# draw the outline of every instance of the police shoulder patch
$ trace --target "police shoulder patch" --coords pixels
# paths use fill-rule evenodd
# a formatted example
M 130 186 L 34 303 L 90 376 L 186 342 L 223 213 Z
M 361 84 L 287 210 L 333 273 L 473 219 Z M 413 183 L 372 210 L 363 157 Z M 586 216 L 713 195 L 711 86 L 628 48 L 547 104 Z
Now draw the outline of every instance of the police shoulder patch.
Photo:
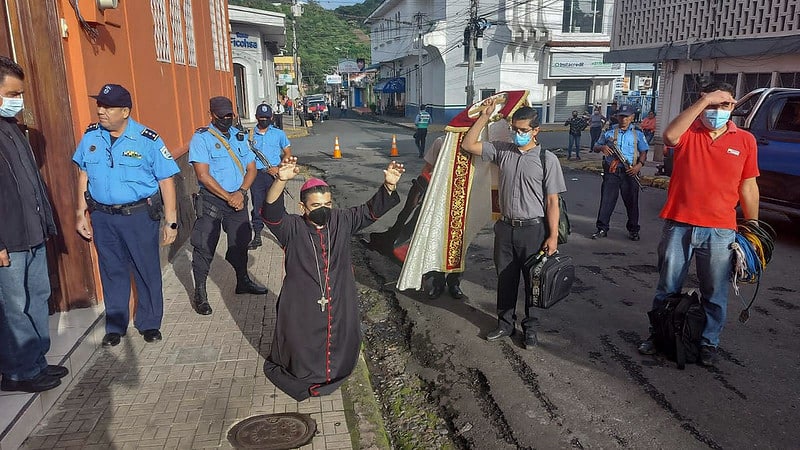
M 165 159 L 172 160 L 173 158 L 166 146 L 162 146 L 160 150 L 160 151 L 162 155 Z
M 203 133 L 207 131 L 208 129 L 208 127 L 200 127 L 196 129 L 195 133 Z
M 99 123 L 92 123 L 86 128 L 85 133 L 88 133 L 95 130 L 99 129 Z
M 154 141 L 158 139 L 159 136 L 158 133 L 151 129 L 147 128 L 145 128 L 141 133 L 141 135 L 146 137 Z

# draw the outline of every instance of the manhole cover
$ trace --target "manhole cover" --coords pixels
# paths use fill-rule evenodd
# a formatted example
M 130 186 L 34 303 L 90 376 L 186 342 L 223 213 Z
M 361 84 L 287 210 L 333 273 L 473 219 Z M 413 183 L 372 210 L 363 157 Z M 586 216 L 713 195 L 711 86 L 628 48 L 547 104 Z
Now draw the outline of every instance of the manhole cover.
M 278 413 L 280 414 L 259 415 L 248 418 L 234 425 L 229 431 L 227 436 L 229 441 L 235 448 L 246 449 L 282 450 L 300 447 L 311 441 L 316 431 L 316 422 L 309 415 L 296 413 Z

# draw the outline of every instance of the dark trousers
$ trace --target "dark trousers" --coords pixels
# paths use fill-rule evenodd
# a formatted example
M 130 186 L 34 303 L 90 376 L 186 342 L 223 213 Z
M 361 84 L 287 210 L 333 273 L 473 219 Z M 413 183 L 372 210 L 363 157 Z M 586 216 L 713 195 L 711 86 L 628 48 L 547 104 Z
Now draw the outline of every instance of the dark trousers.
M 192 268 L 196 286 L 205 286 L 210 266 L 213 260 L 220 235 L 220 224 L 227 236 L 227 249 L 225 258 L 236 271 L 237 281 L 247 277 L 247 247 L 251 239 L 251 230 L 246 208 L 237 211 L 232 208 L 223 200 L 202 189 L 198 195 L 202 197 L 203 208 L 197 212 L 198 217 L 194 225 L 191 236 L 191 243 L 193 247 L 193 253 Z
M 579 158 L 580 156 L 580 146 L 581 134 L 574 135 L 576 134 L 569 134 L 568 157 L 570 157 L 573 149 L 574 149 L 576 157 Z
M 131 290 L 131 272 L 133 275 L 137 290 L 137 306 L 134 321 L 135 327 L 141 331 L 160 328 L 163 315 L 163 299 L 161 270 L 159 254 L 159 230 L 160 222 L 151 219 L 146 208 L 141 208 L 127 216 L 95 211 L 91 213 L 94 241 L 98 256 L 98 264 L 102 285 L 106 315 L 106 332 L 125 334 L 129 324 L 129 302 Z
M 423 156 L 425 151 L 426 140 L 427 132 L 428 132 L 427 128 L 417 128 L 415 135 L 415 143 L 418 149 L 419 156 Z
M 266 169 L 258 171 L 256 178 L 250 188 L 250 193 L 252 198 L 253 208 L 251 212 L 251 223 L 254 236 L 258 236 L 265 226 L 261 214 L 262 207 L 266 197 L 267 192 L 273 183 L 274 179 L 271 175 L 268 174 Z
M 594 151 L 594 147 L 597 141 L 602 133 L 602 127 L 591 127 L 590 130 L 591 144 L 589 149 L 590 151 Z
M 596 225 L 598 230 L 608 231 L 610 222 L 611 216 L 616 206 L 617 200 L 620 195 L 626 208 L 628 220 L 627 219 L 626 227 L 629 232 L 640 232 L 639 217 L 639 207 L 638 203 L 639 189 L 637 184 L 633 177 L 628 175 L 620 164 L 615 172 L 610 173 L 608 163 L 603 163 L 604 170 L 601 188 L 601 198 Z
M 283 130 L 283 115 L 281 114 L 275 114 L 274 117 L 274 126 L 279 129 Z
M 494 261 L 498 275 L 497 302 L 498 326 L 503 329 L 510 332 L 514 329 L 516 318 L 516 308 L 520 277 L 523 276 L 525 289 L 525 317 L 521 323 L 523 331 L 533 330 L 533 309 L 531 297 L 531 281 L 529 273 L 524 268 L 524 263 L 529 256 L 539 252 L 545 237 L 545 226 L 543 218 L 541 223 L 529 226 L 519 227 L 514 227 L 501 221 L 496 222 L 494 226 L 495 237 L 494 244 Z

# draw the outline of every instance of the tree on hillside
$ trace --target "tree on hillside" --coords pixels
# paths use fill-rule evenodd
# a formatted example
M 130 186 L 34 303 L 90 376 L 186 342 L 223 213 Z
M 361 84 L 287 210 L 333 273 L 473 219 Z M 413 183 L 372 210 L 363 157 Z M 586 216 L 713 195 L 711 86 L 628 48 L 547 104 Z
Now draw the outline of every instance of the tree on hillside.
M 325 75 L 330 74 L 340 58 L 364 58 L 369 60 L 370 54 L 369 38 L 362 30 L 341 19 L 334 11 L 327 10 L 314 1 L 303 5 L 303 15 L 296 19 L 297 29 L 298 55 L 301 59 L 301 70 L 304 82 L 308 84 L 311 91 L 321 90 L 324 84 Z M 293 47 L 291 27 L 291 21 L 295 19 L 291 13 L 291 5 L 287 3 L 276 5 L 267 0 L 230 0 L 230 4 L 259 9 L 280 12 L 287 16 L 286 28 L 287 42 L 284 53 L 291 56 Z

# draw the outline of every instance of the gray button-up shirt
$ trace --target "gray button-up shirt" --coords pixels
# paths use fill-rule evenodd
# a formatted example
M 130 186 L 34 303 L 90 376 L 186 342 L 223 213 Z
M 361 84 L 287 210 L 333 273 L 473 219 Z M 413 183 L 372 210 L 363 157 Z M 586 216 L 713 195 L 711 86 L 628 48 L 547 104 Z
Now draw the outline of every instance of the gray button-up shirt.
M 499 198 L 501 214 L 509 219 L 527 219 L 544 217 L 545 203 L 542 188 L 543 169 L 539 152 L 543 151 L 539 145 L 526 152 L 521 152 L 516 145 L 505 141 L 482 142 L 482 159 L 498 165 L 499 169 Z M 545 159 L 547 165 L 545 185 L 548 193 L 561 193 L 566 191 L 565 181 L 559 161 L 553 153 L 547 151 Z

